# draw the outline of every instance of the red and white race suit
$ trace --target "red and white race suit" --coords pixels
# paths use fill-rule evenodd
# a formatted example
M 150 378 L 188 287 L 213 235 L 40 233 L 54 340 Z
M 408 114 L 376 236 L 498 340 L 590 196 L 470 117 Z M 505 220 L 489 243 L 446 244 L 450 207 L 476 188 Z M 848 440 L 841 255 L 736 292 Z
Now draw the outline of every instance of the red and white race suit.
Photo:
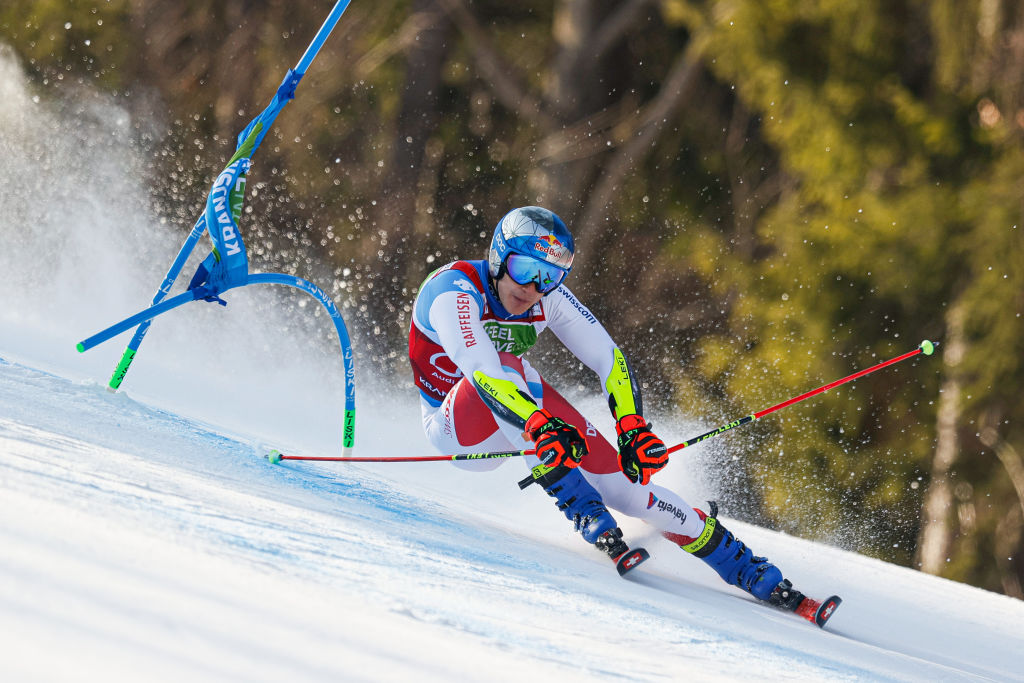
M 585 477 L 599 491 L 606 505 L 627 515 L 640 518 L 675 537 L 697 537 L 705 527 L 701 518 L 679 495 L 657 484 L 635 485 L 620 472 L 617 450 L 522 357 L 548 327 L 581 362 L 597 374 L 603 388 L 612 368 L 615 343 L 594 315 L 563 284 L 522 315 L 512 316 L 502 307 L 488 281 L 487 261 L 454 261 L 431 274 L 420 288 L 414 306 L 408 353 L 420 394 L 424 430 L 432 445 L 443 453 L 468 453 L 530 449 L 519 428 L 497 418 L 479 396 L 470 378 L 477 371 L 513 382 L 540 406 L 577 427 L 587 439 L 589 451 L 579 466 Z M 459 466 L 471 469 L 494 469 L 506 459 L 456 461 Z M 529 467 L 538 463 L 536 456 L 525 456 Z

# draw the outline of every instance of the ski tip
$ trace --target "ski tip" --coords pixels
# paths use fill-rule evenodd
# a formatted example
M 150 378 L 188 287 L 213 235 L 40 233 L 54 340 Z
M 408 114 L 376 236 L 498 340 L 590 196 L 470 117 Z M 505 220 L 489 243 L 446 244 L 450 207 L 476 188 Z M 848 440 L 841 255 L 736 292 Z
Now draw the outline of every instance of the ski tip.
M 620 576 L 624 576 L 651 557 L 644 548 L 633 548 L 619 556 L 616 560 L 616 568 Z
M 265 456 L 271 464 L 278 464 L 281 460 L 281 453 L 276 450 L 272 450 Z
M 838 596 L 834 595 L 821 602 L 814 615 L 814 623 L 823 628 L 828 621 L 842 602 L 842 599 Z

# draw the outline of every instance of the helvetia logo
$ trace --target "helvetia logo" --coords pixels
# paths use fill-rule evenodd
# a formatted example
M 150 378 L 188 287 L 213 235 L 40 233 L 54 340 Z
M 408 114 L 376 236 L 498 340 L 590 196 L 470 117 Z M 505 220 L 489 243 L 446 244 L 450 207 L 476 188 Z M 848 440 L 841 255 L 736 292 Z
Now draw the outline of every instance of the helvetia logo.
M 657 499 L 657 507 L 659 511 L 667 512 L 679 520 L 680 524 L 686 523 L 687 515 L 682 510 L 671 504 Z
M 647 509 L 651 509 L 659 500 L 653 493 L 649 493 L 649 501 L 647 505 Z

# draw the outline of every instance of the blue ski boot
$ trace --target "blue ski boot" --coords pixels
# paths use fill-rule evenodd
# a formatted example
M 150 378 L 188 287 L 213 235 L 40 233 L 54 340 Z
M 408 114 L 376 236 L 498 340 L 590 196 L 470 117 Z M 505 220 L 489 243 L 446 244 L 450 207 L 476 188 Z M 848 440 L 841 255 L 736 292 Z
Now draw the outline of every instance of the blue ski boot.
M 726 582 L 739 587 L 761 600 L 769 601 L 773 592 L 783 579 L 782 572 L 765 558 L 754 556 L 752 552 L 717 520 L 717 503 L 709 502 L 710 514 L 704 515 L 705 526 L 701 535 L 689 543 L 680 546 L 684 550 L 701 559 L 715 570 Z
M 537 477 L 536 481 L 542 486 L 547 494 L 555 498 L 557 506 L 574 525 L 588 543 L 595 544 L 602 534 L 617 527 L 617 523 L 603 503 L 600 495 L 586 480 L 578 469 L 558 466 Z
M 614 519 L 603 503 L 601 496 L 585 478 L 578 469 L 561 466 L 550 468 L 538 464 L 530 476 L 519 483 L 522 489 L 535 481 L 540 484 L 549 495 L 555 498 L 557 506 L 574 525 L 586 541 L 608 556 L 613 561 L 620 576 L 624 576 L 649 558 L 649 553 L 643 548 L 630 548 L 623 539 L 622 534 Z

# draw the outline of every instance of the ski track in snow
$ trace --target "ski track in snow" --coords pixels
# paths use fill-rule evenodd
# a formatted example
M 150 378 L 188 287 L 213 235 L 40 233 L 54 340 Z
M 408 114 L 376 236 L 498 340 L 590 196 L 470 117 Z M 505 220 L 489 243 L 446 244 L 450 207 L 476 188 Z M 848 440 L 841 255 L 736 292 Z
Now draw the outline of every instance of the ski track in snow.
M 573 536 L 545 496 L 514 490 L 521 469 L 505 466 L 492 473 L 465 473 L 444 464 L 331 466 L 289 462 L 270 466 L 253 442 L 104 389 L 6 361 L 0 362 L 0 488 L 4 501 L 0 532 L 0 633 L 6 654 L 0 661 L 3 680 L 403 680 L 521 680 L 524 676 L 564 680 L 735 680 L 755 676 L 769 680 L 1021 680 L 1023 602 L 733 521 L 729 525 L 758 552 L 770 555 L 800 587 L 820 597 L 834 590 L 846 600 L 826 630 L 756 604 L 634 520 L 622 521 L 628 535 L 652 551 L 652 559 L 629 580 L 621 580 L 609 562 Z

